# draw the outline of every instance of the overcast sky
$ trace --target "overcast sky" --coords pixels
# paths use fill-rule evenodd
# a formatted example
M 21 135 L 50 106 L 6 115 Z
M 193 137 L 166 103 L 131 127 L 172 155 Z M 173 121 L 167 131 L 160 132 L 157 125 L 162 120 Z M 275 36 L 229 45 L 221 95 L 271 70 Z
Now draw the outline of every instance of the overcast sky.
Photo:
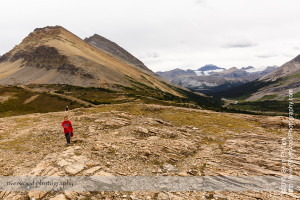
M 206 64 L 213 64 L 227 68 L 232 67 L 281 65 L 300 54 L 300 27 L 299 23 L 300 15 L 300 0 L 294 0 L 83 0 L 25 0 L 2 0 L 1 4 L 0 21 L 0 55 L 9 51 L 31 32 L 36 28 L 51 25 L 61 25 L 83 39 L 96 33 L 105 37 L 115 42 L 143 61 L 152 71 L 163 71 L 176 68 L 189 69 L 196 69 Z

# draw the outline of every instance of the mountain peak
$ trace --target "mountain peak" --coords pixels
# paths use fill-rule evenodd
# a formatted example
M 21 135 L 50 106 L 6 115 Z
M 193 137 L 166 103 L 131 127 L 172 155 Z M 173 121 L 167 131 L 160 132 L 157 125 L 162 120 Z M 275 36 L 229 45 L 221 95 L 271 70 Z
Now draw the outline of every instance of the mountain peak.
M 39 39 L 48 38 L 57 36 L 63 31 L 68 31 L 61 26 L 45 26 L 47 27 L 33 29 L 35 30 L 27 36 L 23 41 L 27 41 Z
M 211 64 L 208 64 L 198 69 L 198 71 L 207 71 L 214 70 L 223 69 L 225 68 L 221 68 L 215 65 Z
M 255 68 L 253 66 L 249 66 L 247 67 L 243 67 L 240 69 L 244 70 L 248 70 L 253 69 Z
M 106 38 L 97 34 L 95 34 L 92 36 L 84 39 L 85 43 L 86 42 L 100 50 L 105 52 L 127 63 L 135 66 L 139 68 L 147 71 L 152 73 L 152 71 L 147 68 L 142 61 L 141 61 L 135 57 L 127 51 L 114 42 L 113 42 Z
M 272 72 L 273 73 L 268 74 L 260 79 L 260 80 L 269 81 L 273 81 L 277 80 L 281 78 L 288 77 L 299 73 L 300 71 L 300 55 L 299 55 L 295 57 L 295 58 L 288 62 L 283 65 Z
M 300 63 L 300 53 L 299 55 L 295 57 L 292 61 Z
M 57 26 L 47 26 L 42 28 L 38 28 L 34 29 L 34 32 L 41 31 L 56 30 L 61 30 L 62 29 L 67 30 L 65 29 L 61 26 L 59 25 L 55 25 Z
M 108 41 L 112 43 L 115 43 L 102 36 L 98 34 L 94 34 L 93 36 L 85 38 L 85 40 L 89 40 L 93 39 L 96 40 L 96 39 L 98 40 L 102 40 L 108 42 Z
M 72 37 L 82 40 L 61 26 L 48 26 L 43 28 L 37 28 L 26 37 L 22 41 L 19 45 L 15 46 L 12 50 L 2 56 L 0 60 L 0 63 L 4 61 L 11 61 L 13 62 L 19 59 L 22 59 L 29 64 L 28 61 L 33 59 L 33 55 L 43 57 L 49 57 L 55 51 L 56 55 L 60 54 L 56 47 L 52 44 L 54 40 L 58 40 L 62 41 L 66 38 Z M 62 34 L 66 35 L 60 37 Z

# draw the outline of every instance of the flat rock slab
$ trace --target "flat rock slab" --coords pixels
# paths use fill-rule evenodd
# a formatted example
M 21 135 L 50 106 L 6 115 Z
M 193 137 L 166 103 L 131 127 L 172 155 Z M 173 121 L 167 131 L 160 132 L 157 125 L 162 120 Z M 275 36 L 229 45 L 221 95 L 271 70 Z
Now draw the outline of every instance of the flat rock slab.
M 61 195 L 58 195 L 48 200 L 67 200 L 67 199 L 64 194 L 59 194 Z
M 84 169 L 86 167 L 84 166 L 86 165 L 82 164 L 78 163 L 80 164 L 71 165 L 66 167 L 65 170 L 68 174 L 74 175 L 78 173 Z

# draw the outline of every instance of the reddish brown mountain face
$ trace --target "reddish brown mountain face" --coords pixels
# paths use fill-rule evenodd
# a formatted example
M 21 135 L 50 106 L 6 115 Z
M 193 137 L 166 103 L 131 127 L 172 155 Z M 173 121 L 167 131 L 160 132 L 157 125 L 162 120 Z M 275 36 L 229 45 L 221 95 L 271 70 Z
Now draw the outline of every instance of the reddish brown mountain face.
M 133 80 L 153 88 L 159 88 L 160 90 L 169 92 L 178 95 L 178 93 L 172 89 L 150 70 L 144 64 L 129 53 L 114 43 L 97 35 L 87 39 L 84 41 L 62 27 L 58 26 L 36 29 L 25 38 L 22 42 L 9 52 L 0 58 L 0 84 L 8 84 L 12 85 L 19 84 L 23 85 L 32 84 L 65 84 L 82 86 L 87 87 L 112 87 L 117 84 L 129 87 L 133 84 Z

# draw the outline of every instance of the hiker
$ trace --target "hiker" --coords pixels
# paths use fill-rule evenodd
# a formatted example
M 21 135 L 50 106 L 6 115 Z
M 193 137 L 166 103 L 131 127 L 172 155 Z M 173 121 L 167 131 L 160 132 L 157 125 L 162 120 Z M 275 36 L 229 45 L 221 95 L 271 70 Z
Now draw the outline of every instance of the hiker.
M 69 109 L 68 105 L 67 107 L 66 105 L 66 111 L 70 110 Z
M 73 130 L 71 122 L 68 120 L 68 116 L 65 116 L 64 118 L 64 122 L 63 120 L 62 125 L 64 129 L 65 136 L 67 141 L 67 144 L 69 147 L 71 138 L 73 135 Z

